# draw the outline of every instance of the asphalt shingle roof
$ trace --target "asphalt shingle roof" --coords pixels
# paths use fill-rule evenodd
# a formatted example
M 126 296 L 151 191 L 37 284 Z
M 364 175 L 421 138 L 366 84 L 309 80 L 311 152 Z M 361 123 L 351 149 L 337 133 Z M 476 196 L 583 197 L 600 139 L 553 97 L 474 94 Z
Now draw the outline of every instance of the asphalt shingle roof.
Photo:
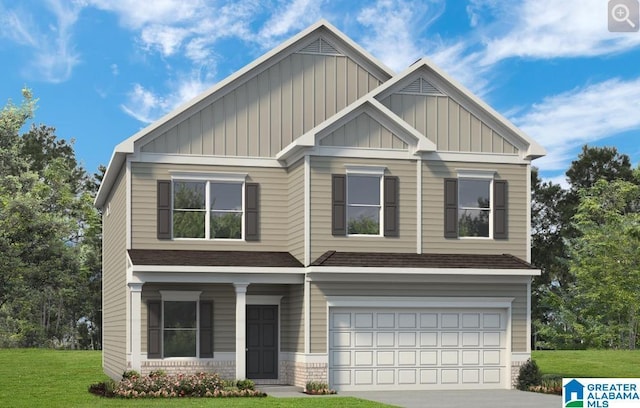
M 431 254 L 397 253 L 347 252 L 327 251 L 312 263 L 311 266 L 354 267 L 424 268 L 465 268 L 488 269 L 536 269 L 533 265 L 509 254 L 496 255 L 472 254 Z
M 294 257 L 290 253 L 286 252 L 246 251 L 209 251 L 187 250 L 164 250 L 132 249 L 128 251 L 133 265 L 153 265 L 176 266 L 229 266 L 252 267 L 302 267 L 303 265 Z

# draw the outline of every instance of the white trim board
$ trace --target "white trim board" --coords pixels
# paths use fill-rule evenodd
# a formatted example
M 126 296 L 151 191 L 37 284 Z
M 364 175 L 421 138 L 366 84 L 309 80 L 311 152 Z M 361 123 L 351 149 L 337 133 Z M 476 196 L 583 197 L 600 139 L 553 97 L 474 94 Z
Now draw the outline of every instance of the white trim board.
M 515 298 L 499 297 L 406 297 L 363 296 L 326 296 L 327 307 L 357 307 L 402 308 L 469 308 L 473 307 L 484 308 L 511 308 L 512 303 Z

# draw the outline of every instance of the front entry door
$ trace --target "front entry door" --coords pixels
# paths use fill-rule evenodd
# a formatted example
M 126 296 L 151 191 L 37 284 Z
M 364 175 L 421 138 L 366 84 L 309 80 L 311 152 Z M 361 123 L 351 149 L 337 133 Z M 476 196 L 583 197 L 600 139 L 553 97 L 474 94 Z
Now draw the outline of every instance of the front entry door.
M 246 330 L 247 338 L 246 365 L 247 378 L 254 379 L 278 379 L 278 306 L 274 305 L 247 305 L 246 322 L 247 326 Z

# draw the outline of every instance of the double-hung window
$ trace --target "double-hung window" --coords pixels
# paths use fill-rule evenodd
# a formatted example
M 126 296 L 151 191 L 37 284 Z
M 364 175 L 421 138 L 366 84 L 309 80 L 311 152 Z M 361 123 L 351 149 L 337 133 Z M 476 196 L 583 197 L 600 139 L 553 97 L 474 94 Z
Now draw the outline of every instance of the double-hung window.
M 445 199 L 444 232 L 445 238 L 483 238 L 508 239 L 507 216 L 507 181 L 494 179 L 496 171 L 472 170 L 458 170 L 458 178 L 444 179 L 445 185 L 444 193 Z
M 382 218 L 381 213 L 382 208 L 381 201 L 381 183 L 382 177 L 377 175 L 369 175 L 347 174 L 347 223 L 349 235 L 380 235 Z
M 219 239 L 256 241 L 260 240 L 259 209 L 259 183 L 245 181 L 248 174 L 226 173 L 216 173 L 196 175 L 185 172 L 173 172 L 173 180 L 157 180 L 157 239 Z
M 345 174 L 333 174 L 331 188 L 332 223 L 331 230 L 333 236 L 358 236 L 399 237 L 399 180 L 397 176 L 385 175 L 386 168 L 378 166 L 367 166 L 347 165 Z
M 147 305 L 148 311 L 147 316 L 148 336 L 147 354 L 149 358 L 213 358 L 213 302 L 209 300 L 200 300 L 201 291 L 160 291 L 161 300 L 148 300 Z

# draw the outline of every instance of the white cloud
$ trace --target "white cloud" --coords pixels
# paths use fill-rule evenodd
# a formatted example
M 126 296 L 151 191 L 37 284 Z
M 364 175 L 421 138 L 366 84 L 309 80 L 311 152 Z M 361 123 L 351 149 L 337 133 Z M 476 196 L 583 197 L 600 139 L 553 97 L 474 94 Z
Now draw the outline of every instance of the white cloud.
M 53 21 L 46 26 L 36 23 L 32 15 L 17 7 L 13 9 L 3 9 L 0 4 L 0 37 L 4 37 L 31 49 L 33 55 L 25 69 L 25 74 L 32 78 L 54 83 L 64 82 L 71 76 L 73 68 L 80 62 L 80 58 L 73 44 L 73 28 L 83 7 L 78 3 L 59 0 L 46 0 L 46 7 L 53 16 L 38 16 L 42 18 L 53 17 Z
M 575 57 L 608 55 L 640 46 L 640 36 L 626 33 L 612 33 L 607 30 L 607 2 L 602 0 L 527 0 L 523 2 L 503 3 L 500 8 L 492 7 L 486 2 L 478 1 L 472 12 L 476 13 L 483 7 L 490 7 L 496 20 L 484 28 L 486 50 L 484 64 L 493 64 L 503 59 L 512 57 L 537 58 Z
M 148 25 L 174 25 L 191 21 L 197 17 L 203 9 L 207 9 L 207 2 L 200 0 L 158 0 L 150 1 L 128 0 L 87 0 L 87 4 L 102 10 L 116 13 L 122 25 L 130 29 L 140 29 Z
M 395 71 L 403 71 L 411 64 L 425 55 L 425 44 L 421 44 L 418 40 L 421 35 L 436 18 L 440 16 L 444 9 L 443 1 L 402 1 L 378 0 L 374 5 L 361 9 L 357 16 L 357 21 L 365 27 L 365 33 L 361 41 L 362 45 L 385 64 Z
M 637 111 L 640 104 L 640 77 L 630 80 L 612 79 L 545 98 L 541 103 L 533 105 L 529 112 L 513 119 L 514 123 L 548 150 L 549 155 L 535 161 L 535 165 L 542 170 L 549 171 L 566 169 L 571 160 L 575 158 L 575 150 L 583 144 L 594 142 L 629 130 L 640 129 L 640 116 Z
M 279 8 L 263 26 L 258 35 L 260 39 L 273 46 L 275 41 L 294 30 L 300 30 L 318 20 L 321 16 L 320 8 L 324 2 L 317 0 L 292 0 Z
M 212 84 L 201 78 L 198 72 L 193 72 L 188 75 L 182 75 L 168 85 L 170 89 L 168 93 L 164 94 L 157 93 L 144 87 L 143 85 L 136 83 L 127 96 L 127 103 L 120 105 L 124 112 L 141 122 L 148 124 L 158 119 L 168 112 L 189 101 L 201 93 Z

